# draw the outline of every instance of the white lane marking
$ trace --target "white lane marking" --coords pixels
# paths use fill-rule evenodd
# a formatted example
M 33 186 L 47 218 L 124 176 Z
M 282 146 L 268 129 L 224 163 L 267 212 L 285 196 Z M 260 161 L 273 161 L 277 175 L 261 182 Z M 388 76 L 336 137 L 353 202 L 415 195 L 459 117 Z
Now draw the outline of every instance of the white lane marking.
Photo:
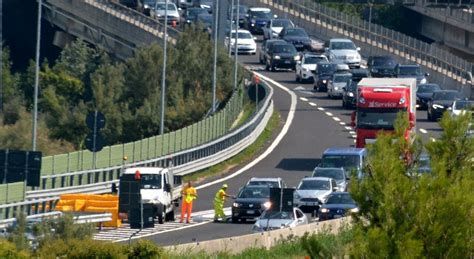
M 353 143 L 356 143 L 356 139 L 352 140 L 355 142 Z
M 424 134 L 427 134 L 428 132 L 428 131 L 422 128 L 420 128 L 419 131 Z
M 308 99 L 303 97 L 300 97 L 299 99 L 306 102 L 307 100 L 308 102 Z
M 334 115 L 330 112 L 326 112 L 326 115 L 331 116 L 332 116 Z
M 349 134 L 354 135 L 356 135 L 356 132 L 354 131 L 349 131 Z
M 291 97 L 291 102 L 289 112 L 285 123 L 280 133 L 273 142 L 267 149 L 267 150 L 254 160 L 246 165 L 242 168 L 232 174 L 215 181 L 204 184 L 200 186 L 196 187 L 196 189 L 202 189 L 228 180 L 243 173 L 255 165 L 269 155 L 276 147 L 281 141 L 288 131 L 293 121 L 296 109 L 297 101 L 297 97 L 295 93 L 291 91 L 286 87 L 270 78 L 267 77 L 259 73 L 254 73 L 262 79 L 271 83 L 275 85 L 281 89 L 287 92 Z
M 358 137 L 355 135 L 351 135 L 352 138 L 356 139 Z
M 347 124 L 344 122 L 339 122 L 339 124 L 343 126 Z
M 341 120 L 337 117 L 332 117 L 335 121 L 339 121 Z
M 326 110 L 322 107 L 318 107 L 317 109 L 321 111 L 322 111 Z
M 317 106 L 317 104 L 312 102 L 310 102 L 308 103 L 312 106 Z
M 352 130 L 352 127 L 346 126 L 345 125 L 345 129 L 348 130 Z

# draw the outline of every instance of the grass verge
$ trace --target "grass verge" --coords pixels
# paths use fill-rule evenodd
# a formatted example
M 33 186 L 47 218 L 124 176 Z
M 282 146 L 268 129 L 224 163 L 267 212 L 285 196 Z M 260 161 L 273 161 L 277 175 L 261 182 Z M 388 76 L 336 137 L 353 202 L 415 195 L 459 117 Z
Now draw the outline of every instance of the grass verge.
M 251 145 L 241 152 L 235 156 L 223 162 L 208 168 L 184 177 L 184 181 L 192 181 L 199 182 L 211 176 L 221 175 L 224 174 L 234 167 L 240 164 L 250 161 L 261 149 L 265 144 L 272 137 L 274 130 L 278 128 L 281 118 L 280 114 L 275 110 L 272 115 L 264 130 L 252 145 Z M 242 120 L 245 115 L 245 112 L 239 122 L 246 120 Z M 249 117 L 252 111 L 252 110 L 250 109 Z

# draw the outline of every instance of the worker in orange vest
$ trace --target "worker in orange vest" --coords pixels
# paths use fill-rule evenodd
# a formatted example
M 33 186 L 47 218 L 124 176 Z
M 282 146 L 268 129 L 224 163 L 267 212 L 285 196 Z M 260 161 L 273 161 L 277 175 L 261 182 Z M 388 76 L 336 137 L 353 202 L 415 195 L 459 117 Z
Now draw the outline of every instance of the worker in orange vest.
M 198 197 L 196 189 L 192 186 L 191 182 L 189 181 L 186 188 L 183 190 L 182 194 L 183 196 L 182 201 L 181 214 L 180 223 L 182 223 L 186 213 L 187 213 L 187 218 L 186 223 L 190 223 L 190 219 L 192 210 L 192 204 L 194 200 Z

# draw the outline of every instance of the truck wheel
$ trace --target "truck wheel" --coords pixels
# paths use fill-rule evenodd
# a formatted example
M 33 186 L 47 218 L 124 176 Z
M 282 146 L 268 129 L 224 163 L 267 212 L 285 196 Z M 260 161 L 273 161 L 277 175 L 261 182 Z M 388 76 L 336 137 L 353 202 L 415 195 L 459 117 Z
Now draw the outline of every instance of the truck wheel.
M 232 223 L 238 223 L 239 221 L 239 219 L 235 217 L 232 217 L 231 219 Z
M 175 215 L 174 206 L 173 208 L 170 212 L 166 214 L 166 221 L 175 221 Z
M 159 205 L 157 211 L 158 222 L 159 224 L 163 224 L 164 223 L 165 215 L 166 217 L 165 213 L 166 209 L 163 205 Z

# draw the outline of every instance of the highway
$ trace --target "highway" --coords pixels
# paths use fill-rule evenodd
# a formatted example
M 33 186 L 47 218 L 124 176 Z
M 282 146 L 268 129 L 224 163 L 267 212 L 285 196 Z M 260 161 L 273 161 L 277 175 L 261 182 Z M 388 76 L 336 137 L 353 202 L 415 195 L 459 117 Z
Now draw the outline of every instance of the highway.
M 346 147 L 354 145 L 353 131 L 349 126 L 351 110 L 342 109 L 341 100 L 331 100 L 326 97 L 326 93 L 318 93 L 312 92 L 312 84 L 300 84 L 295 82 L 294 72 L 287 71 L 269 72 L 263 71 L 255 71 L 276 81 L 269 84 L 275 89 L 274 98 L 275 108 L 280 112 L 283 125 L 290 115 L 291 95 L 280 87 L 286 87 L 297 96 L 294 117 L 286 135 L 269 155 L 247 171 L 225 182 L 229 185 L 228 193 L 236 194 L 239 188 L 244 185 L 252 177 L 282 177 L 289 187 L 295 187 L 304 176 L 310 175 L 315 166 L 319 163 L 322 152 L 328 147 Z M 240 235 L 251 233 L 252 223 L 205 223 L 191 227 L 145 237 L 163 246 L 215 239 Z M 194 202 L 193 211 L 213 210 L 213 196 L 223 183 L 218 183 L 198 190 L 199 198 Z M 426 121 L 426 111 L 417 111 L 418 130 L 426 141 L 430 135 L 439 136 L 440 129 L 438 124 Z M 264 68 L 258 62 L 258 54 L 254 56 L 239 56 L 240 62 L 245 66 L 256 68 Z M 226 203 L 226 207 L 230 207 L 233 202 L 230 198 Z M 235 172 L 238 168 L 231 171 Z

